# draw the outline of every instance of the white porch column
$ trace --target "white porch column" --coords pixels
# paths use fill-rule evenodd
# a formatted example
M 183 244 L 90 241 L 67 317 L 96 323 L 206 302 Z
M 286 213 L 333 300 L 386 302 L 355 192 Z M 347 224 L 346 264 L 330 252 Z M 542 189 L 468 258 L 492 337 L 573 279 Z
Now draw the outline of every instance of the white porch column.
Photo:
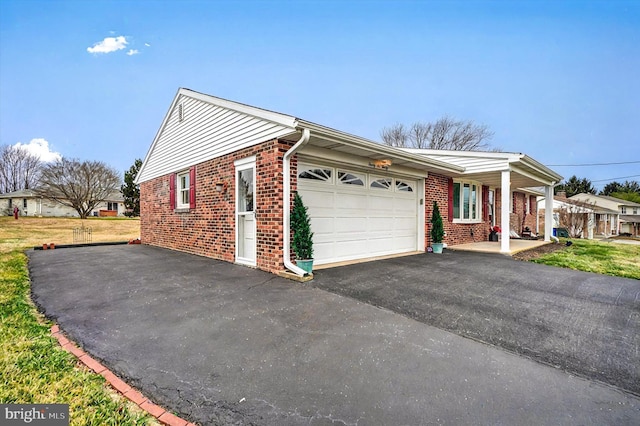
M 510 179 L 510 170 L 501 171 L 501 231 L 502 229 L 500 252 L 503 253 L 510 253 L 510 202 L 511 198 Z
M 548 185 L 550 186 L 545 186 L 545 220 L 544 241 L 548 242 L 551 241 L 551 237 L 553 232 L 553 185 Z

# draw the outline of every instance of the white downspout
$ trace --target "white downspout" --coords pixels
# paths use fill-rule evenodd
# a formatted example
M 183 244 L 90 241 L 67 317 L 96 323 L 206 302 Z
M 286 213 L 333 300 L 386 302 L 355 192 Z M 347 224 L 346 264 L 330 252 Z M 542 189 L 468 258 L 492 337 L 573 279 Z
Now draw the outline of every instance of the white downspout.
M 294 273 L 299 276 L 304 276 L 307 272 L 290 261 L 290 197 L 291 195 L 290 158 L 295 152 L 309 141 L 310 133 L 309 129 L 303 129 L 302 136 L 299 141 L 284 154 L 283 159 L 283 262 L 285 267 Z

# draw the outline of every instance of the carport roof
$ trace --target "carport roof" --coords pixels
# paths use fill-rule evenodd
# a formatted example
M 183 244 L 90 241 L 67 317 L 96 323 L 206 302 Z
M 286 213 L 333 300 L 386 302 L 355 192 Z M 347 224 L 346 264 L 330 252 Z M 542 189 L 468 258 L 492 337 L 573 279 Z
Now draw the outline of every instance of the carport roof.
M 464 171 L 458 176 L 480 181 L 484 184 L 495 187 L 501 187 L 501 171 L 511 171 L 511 188 L 525 188 L 543 185 L 553 185 L 559 183 L 563 177 L 525 154 L 520 153 L 498 152 L 459 151 L 418 149 L 403 149 L 408 152 L 424 156 L 431 159 L 463 167 Z

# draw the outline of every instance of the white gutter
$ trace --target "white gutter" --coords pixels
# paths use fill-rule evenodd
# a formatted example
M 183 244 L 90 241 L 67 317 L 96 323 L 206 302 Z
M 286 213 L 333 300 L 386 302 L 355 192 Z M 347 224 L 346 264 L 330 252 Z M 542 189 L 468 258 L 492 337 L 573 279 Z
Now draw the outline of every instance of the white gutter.
M 291 191 L 290 158 L 294 153 L 308 142 L 310 137 L 310 131 L 306 128 L 302 130 L 302 136 L 299 141 L 284 154 L 283 159 L 283 258 L 284 266 L 298 276 L 304 276 L 307 272 L 290 261 L 290 202 Z

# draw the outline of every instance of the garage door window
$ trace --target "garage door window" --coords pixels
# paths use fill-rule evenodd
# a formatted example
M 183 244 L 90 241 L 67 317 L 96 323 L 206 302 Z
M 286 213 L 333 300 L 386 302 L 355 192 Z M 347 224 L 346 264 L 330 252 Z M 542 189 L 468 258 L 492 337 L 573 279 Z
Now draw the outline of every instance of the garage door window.
M 371 182 L 370 186 L 371 188 L 384 189 L 388 190 L 392 188 L 392 179 L 388 178 L 379 178 L 371 177 Z
M 365 178 L 364 175 L 358 175 L 354 173 L 342 171 L 338 171 L 338 181 L 342 184 L 352 185 L 359 186 L 364 186 L 364 182 Z
M 301 179 L 313 180 L 323 182 L 331 182 L 332 173 L 332 169 L 324 168 L 310 167 L 306 167 L 308 168 L 301 169 L 298 174 L 298 178 Z
M 396 180 L 396 189 L 397 191 L 406 192 L 414 192 L 413 184 L 411 183 L 398 180 Z

